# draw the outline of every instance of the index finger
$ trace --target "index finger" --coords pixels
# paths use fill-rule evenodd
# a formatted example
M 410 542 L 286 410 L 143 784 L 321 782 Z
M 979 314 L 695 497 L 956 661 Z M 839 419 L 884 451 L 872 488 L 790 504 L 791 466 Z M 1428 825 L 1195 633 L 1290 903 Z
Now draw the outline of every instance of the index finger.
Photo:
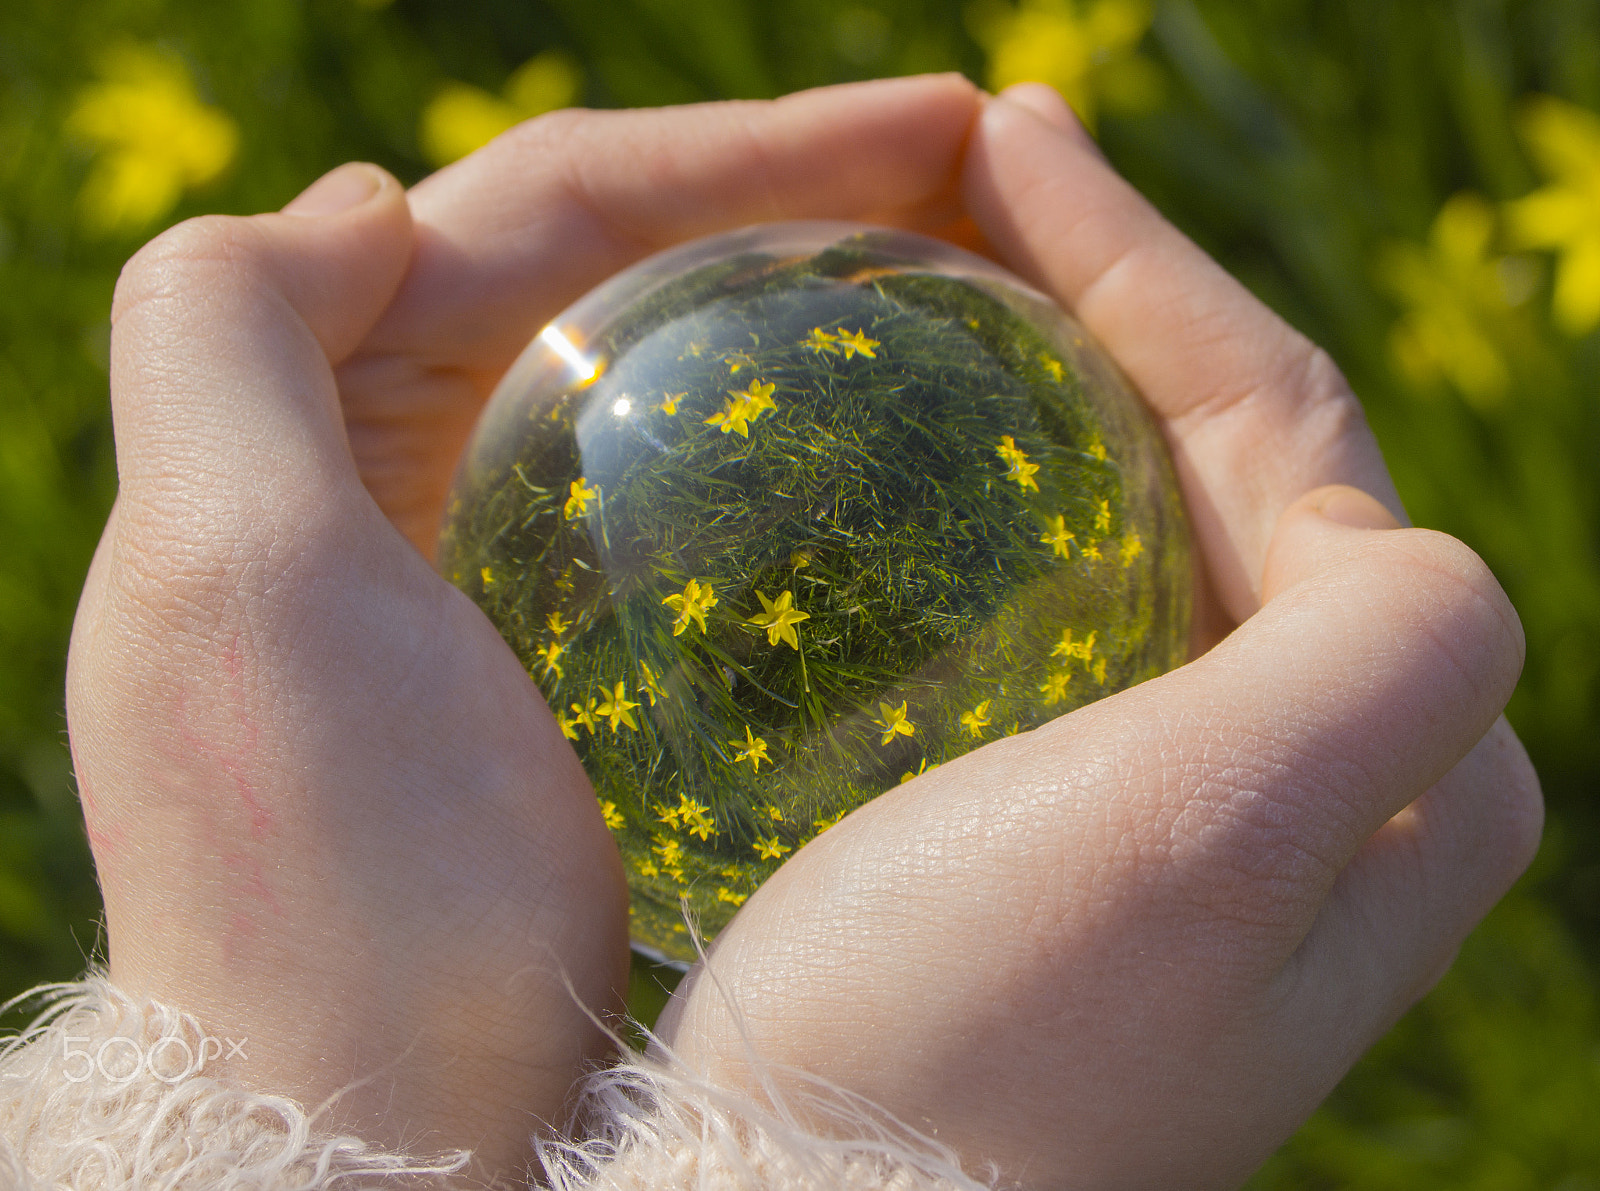
M 1332 360 L 1254 297 L 1166 220 L 1107 164 L 1073 127 L 1064 103 L 1054 118 L 1036 94 L 1025 105 L 1002 98 L 988 102 L 975 127 L 964 175 L 964 195 L 973 217 L 1003 261 L 1063 301 L 1112 354 L 1152 407 L 1164 426 L 1211 578 L 1232 620 L 1242 621 L 1260 607 L 1262 567 L 1277 518 L 1295 499 L 1314 488 L 1339 482 L 1365 490 L 1404 520 L 1403 509 L 1359 404 Z
M 368 351 L 404 353 L 435 364 L 499 375 L 541 326 L 598 282 L 651 252 L 711 231 L 763 221 L 802 218 L 860 219 L 936 231 L 959 216 L 958 172 L 965 141 L 979 109 L 979 92 L 959 75 L 838 85 L 767 102 L 726 102 L 648 111 L 566 111 L 528 122 L 415 187 L 410 196 L 418 242 L 411 270 L 387 316 L 368 339 Z

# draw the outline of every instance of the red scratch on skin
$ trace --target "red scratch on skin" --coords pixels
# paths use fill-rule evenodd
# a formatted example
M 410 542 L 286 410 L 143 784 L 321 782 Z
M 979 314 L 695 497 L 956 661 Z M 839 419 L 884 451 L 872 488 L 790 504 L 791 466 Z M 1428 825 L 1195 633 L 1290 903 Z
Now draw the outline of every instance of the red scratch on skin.
M 271 835 L 275 826 L 275 814 L 259 800 L 255 787 L 246 775 L 247 759 L 258 751 L 260 725 L 244 711 L 236 711 L 236 720 L 245 737 L 242 749 L 223 749 L 195 732 L 189 721 L 187 692 L 179 692 L 177 699 L 177 735 L 191 757 L 212 759 L 232 781 L 249 818 L 251 835 L 257 842 L 263 842 Z M 222 658 L 231 676 L 237 680 L 239 665 L 236 639 Z M 243 704 L 243 697 L 235 697 L 236 704 Z
M 284 917 L 284 912 L 281 905 L 266 878 L 259 860 L 240 852 L 232 852 L 221 857 L 224 866 L 237 877 L 240 890 L 247 892 L 270 909 L 275 916 Z

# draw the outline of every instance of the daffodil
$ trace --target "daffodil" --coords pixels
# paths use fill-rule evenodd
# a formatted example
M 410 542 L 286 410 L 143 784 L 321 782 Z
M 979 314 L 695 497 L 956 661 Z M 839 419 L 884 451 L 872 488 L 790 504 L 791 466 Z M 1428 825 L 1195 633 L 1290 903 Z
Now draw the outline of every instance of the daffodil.
M 765 761 L 771 763 L 766 742 L 762 737 L 755 737 L 750 726 L 745 725 L 746 735 L 744 741 L 735 740 L 728 742 L 738 750 L 734 758 L 735 765 L 747 760 L 751 763 L 753 772 L 759 772 L 760 762 Z
M 676 811 L 676 816 L 681 820 L 684 827 L 689 833 L 696 836 L 703 841 L 716 832 L 713 820 L 709 816 L 710 808 L 685 795 L 680 795 L 680 804 Z
M 543 662 L 543 674 L 547 676 L 553 673 L 558 679 L 564 675 L 558 660 L 565 651 L 565 647 L 558 642 L 552 641 L 534 652 Z
M 592 697 L 587 700 L 586 704 L 573 703 L 569 706 L 575 714 L 574 722 L 585 727 L 592 736 L 598 728 L 597 709 L 597 700 Z
M 1065 698 L 1070 679 L 1070 672 L 1062 671 L 1048 675 L 1046 681 L 1038 688 L 1047 705 L 1053 705 Z
M 1159 101 L 1162 81 L 1155 65 L 1136 51 L 1153 18 L 1150 0 L 1021 0 L 1019 7 L 993 0 L 973 6 L 971 21 L 975 38 L 989 54 L 989 86 L 997 92 L 1019 81 L 1042 81 L 1056 88 L 1091 129 L 1102 106 L 1130 112 L 1149 110 Z
M 793 607 L 793 591 L 786 591 L 780 594 L 776 601 L 770 600 L 758 590 L 757 595 L 765 611 L 749 619 L 746 623 L 759 628 L 765 628 L 770 645 L 776 646 L 782 640 L 798 651 L 799 645 L 798 635 L 794 626 L 811 618 L 809 613 L 797 611 Z
M 869 358 L 876 358 L 874 349 L 881 345 L 880 341 L 868 338 L 862 330 L 846 333 L 841 326 L 836 337 L 836 343 L 839 350 L 844 353 L 846 359 L 851 359 L 858 353 Z
M 1032 477 L 1040 470 L 1039 466 L 1029 462 L 1026 453 L 1016 446 L 1012 435 L 1002 436 L 1001 444 L 995 449 L 1007 466 L 1006 478 L 1014 480 L 1021 489 L 1038 491 L 1038 484 Z
M 778 822 L 783 822 L 785 818 L 784 813 L 780 808 L 775 805 L 767 805 L 766 810 L 767 816 L 772 820 Z
M 675 416 L 677 412 L 678 402 L 687 395 L 687 391 L 673 394 L 665 394 L 658 408 L 663 413 L 668 416 Z
M 562 712 L 556 715 L 556 721 L 563 736 L 567 739 L 575 741 L 579 739 L 576 729 L 576 720 Z
M 1051 657 L 1064 657 L 1068 659 L 1079 659 L 1088 662 L 1092 656 L 1098 631 L 1091 630 L 1086 637 L 1078 641 L 1072 640 L 1072 631 L 1069 627 L 1063 631 L 1060 639 L 1051 652 Z
M 648 699 L 651 706 L 654 707 L 658 698 L 668 698 L 667 694 L 660 685 L 658 678 L 648 662 L 640 661 L 640 691 Z
M 1099 541 L 1091 541 L 1081 546 L 1082 553 L 1084 560 L 1097 562 L 1103 560 Z
M 599 805 L 606 825 L 610 830 L 615 831 L 621 830 L 625 825 L 625 820 L 614 802 L 610 800 L 603 800 Z
M 992 700 L 986 699 L 978 704 L 970 711 L 963 713 L 960 718 L 960 723 L 974 739 L 980 737 L 984 729 L 991 725 L 990 712 Z
M 500 96 L 460 82 L 446 82 L 423 109 L 418 137 L 424 156 L 437 167 L 462 158 L 521 121 L 549 111 L 570 106 L 578 97 L 582 80 L 578 65 L 561 51 L 546 51 L 527 61 L 512 74 Z
M 656 812 L 658 821 L 676 830 L 681 826 L 679 819 L 679 813 L 677 809 L 670 809 L 663 804 L 657 802 L 653 808 Z
M 836 343 L 838 336 L 819 327 L 814 327 L 809 333 L 804 343 L 808 348 L 819 353 L 832 353 L 837 354 L 838 350 Z
M 570 625 L 559 610 L 546 614 L 547 625 L 552 633 L 559 635 L 565 632 Z
M 1069 546 L 1075 541 L 1075 535 L 1066 529 L 1064 515 L 1056 515 L 1046 533 L 1038 540 L 1043 544 L 1051 546 L 1054 554 L 1063 558 L 1070 558 Z
M 776 410 L 777 406 L 773 398 L 776 386 L 773 382 L 761 383 L 753 378 L 744 391 L 729 390 L 729 395 L 738 400 L 742 400 L 746 406 L 746 417 L 751 424 L 758 420 L 763 413 Z
M 711 584 L 702 585 L 691 578 L 681 594 L 670 595 L 662 599 L 662 604 L 676 610 L 678 615 L 674 622 L 673 636 L 682 635 L 691 621 L 698 626 L 703 635 L 706 631 L 706 613 L 719 603 Z
M 627 700 L 625 682 L 620 681 L 615 684 L 613 692 L 595 710 L 596 717 L 607 719 L 612 732 L 616 732 L 621 724 L 625 724 L 630 730 L 638 731 L 638 724 L 632 714 L 632 710 L 638 707 L 639 703 Z
M 237 125 L 223 110 L 200 101 L 192 78 L 180 59 L 152 48 L 127 41 L 103 52 L 97 65 L 101 80 L 80 89 L 64 122 L 67 133 L 94 147 L 96 157 L 79 195 L 79 214 L 87 229 L 96 235 L 133 233 L 170 213 L 184 193 L 216 180 L 234 161 L 239 140 Z
M 764 838 L 758 837 L 754 842 L 754 848 L 759 858 L 764 860 L 778 859 L 784 854 L 792 850 L 790 846 L 781 843 L 776 835 Z
M 1600 325 L 1600 116 L 1582 107 L 1548 96 L 1535 96 L 1522 112 L 1521 133 L 1534 159 L 1551 183 L 1506 206 L 1506 230 L 1513 247 L 1554 250 L 1559 256 L 1551 310 L 1557 324 L 1571 335 L 1582 335 Z
M 751 413 L 748 404 L 743 398 L 737 399 L 727 398 L 724 402 L 724 408 L 703 420 L 705 424 L 719 427 L 722 433 L 737 432 L 741 437 L 748 438 Z
M 872 721 L 882 731 L 881 744 L 888 745 L 897 735 L 912 736 L 915 732 L 915 725 L 907 719 L 907 702 L 903 701 L 899 707 L 895 708 L 883 702 L 879 702 L 880 716 Z
M 1403 310 L 1390 335 L 1390 350 L 1401 373 L 1420 387 L 1444 381 L 1452 385 L 1472 404 L 1483 409 L 1497 404 L 1510 389 L 1511 373 L 1503 344 L 1507 321 L 1513 306 L 1507 288 L 1507 259 L 1492 253 L 1496 222 L 1493 209 L 1478 195 L 1458 194 L 1446 202 L 1432 223 L 1426 245 L 1393 242 L 1380 251 L 1376 265 L 1379 282 L 1398 300 Z
M 601 490 L 597 487 L 590 487 L 583 476 L 576 481 L 571 482 L 569 486 L 569 496 L 564 505 L 563 512 L 565 519 L 570 520 L 586 515 L 589 503 L 599 497 Z

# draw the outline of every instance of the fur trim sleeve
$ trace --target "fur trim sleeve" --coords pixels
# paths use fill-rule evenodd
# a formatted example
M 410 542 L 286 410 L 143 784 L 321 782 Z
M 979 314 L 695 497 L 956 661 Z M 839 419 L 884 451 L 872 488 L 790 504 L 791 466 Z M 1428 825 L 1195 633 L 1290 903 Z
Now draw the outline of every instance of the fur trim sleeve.
M 42 1009 L 30 1028 L 0 1046 L 0 1186 L 27 1191 L 354 1191 L 359 1188 L 477 1188 L 467 1153 L 422 1156 L 386 1152 L 324 1127 L 325 1110 L 308 1111 L 290 1099 L 244 1091 L 205 1073 L 219 1046 L 192 1016 L 158 1004 L 138 1004 L 98 974 L 81 982 L 37 990 L 26 999 Z M 547 1186 L 563 1191 L 982 1191 L 947 1149 L 884 1118 L 864 1102 L 818 1082 L 782 1098 L 771 1088 L 759 1104 L 697 1078 L 664 1054 L 637 1055 L 588 1077 L 579 1102 L 580 1139 L 537 1141 Z M 802 1117 L 830 1135 L 825 1139 L 800 1124 Z

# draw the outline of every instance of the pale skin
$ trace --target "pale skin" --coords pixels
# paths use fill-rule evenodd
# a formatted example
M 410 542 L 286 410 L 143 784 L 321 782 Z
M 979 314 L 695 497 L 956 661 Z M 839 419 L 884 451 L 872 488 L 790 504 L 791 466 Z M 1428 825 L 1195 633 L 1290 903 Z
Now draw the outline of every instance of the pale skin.
M 627 964 L 621 866 L 586 780 L 536 689 L 484 617 L 429 567 L 445 487 L 474 416 L 499 375 L 542 322 L 622 265 L 691 236 L 771 218 L 832 217 L 898 224 L 974 243 L 1060 298 L 1116 356 L 1158 414 L 1177 460 L 1206 572 L 1198 659 L 1183 669 L 929 773 L 852 815 L 794 856 L 723 934 L 711 960 L 762 1056 L 828 1077 L 1029 1187 L 1231 1186 L 1281 1142 L 1363 1050 L 1445 970 L 1459 942 L 1530 860 L 1541 828 L 1539 785 L 1500 713 L 1522 663 L 1520 625 L 1488 570 L 1458 541 L 1408 528 L 1381 458 L 1338 369 L 1171 229 L 1109 169 L 1053 92 L 1022 86 L 996 101 L 949 76 L 829 89 L 780 101 L 649 113 L 566 113 L 535 121 L 407 192 L 373 166 L 341 167 L 277 215 L 194 220 L 156 239 L 126 267 L 115 300 L 112 386 L 121 488 L 75 627 L 68 693 L 73 748 L 106 904 L 111 976 L 125 987 L 181 1006 L 249 1046 L 230 1076 L 313 1104 L 360 1078 L 333 1116 L 377 1144 L 474 1148 L 482 1174 L 519 1171 L 538 1122 L 559 1120 L 576 1074 L 608 1046 L 583 1009 L 615 1011 Z M 666 1039 L 718 1080 L 748 1083 L 745 1044 L 712 981 L 692 979 L 667 1016 Z

